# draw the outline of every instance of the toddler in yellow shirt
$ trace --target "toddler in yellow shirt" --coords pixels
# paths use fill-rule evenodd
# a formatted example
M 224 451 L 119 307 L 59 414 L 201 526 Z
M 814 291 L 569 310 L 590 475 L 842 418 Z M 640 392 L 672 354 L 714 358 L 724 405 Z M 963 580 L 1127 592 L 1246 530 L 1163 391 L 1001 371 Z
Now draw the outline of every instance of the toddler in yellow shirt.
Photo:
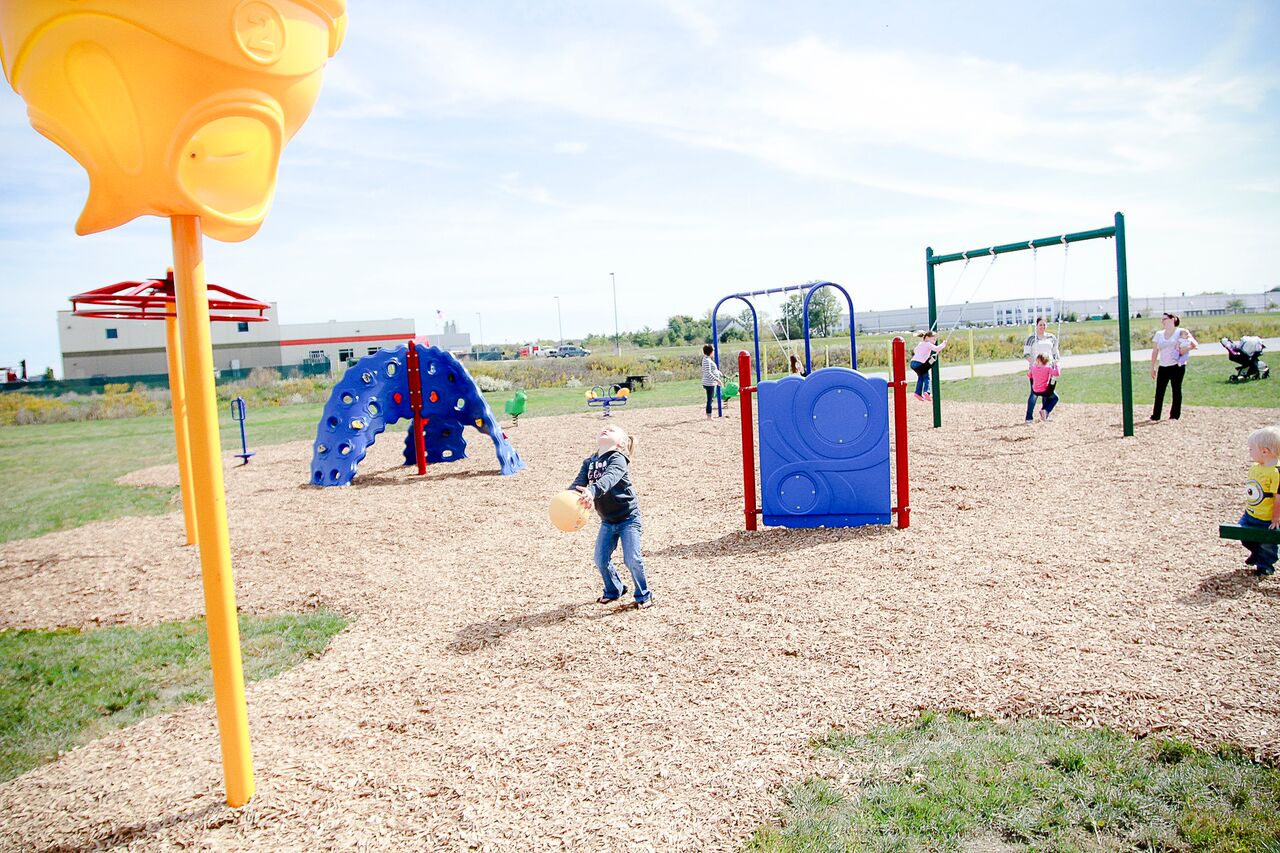
M 1253 463 L 1250 467 L 1246 484 L 1246 509 L 1239 522 L 1243 527 L 1280 529 L 1280 513 L 1275 513 L 1276 495 L 1280 487 L 1280 426 L 1258 429 L 1249 436 L 1248 443 L 1250 457 Z M 1255 574 L 1261 577 L 1274 575 L 1277 558 L 1277 544 L 1244 542 L 1244 547 L 1250 552 L 1245 564 L 1255 566 Z

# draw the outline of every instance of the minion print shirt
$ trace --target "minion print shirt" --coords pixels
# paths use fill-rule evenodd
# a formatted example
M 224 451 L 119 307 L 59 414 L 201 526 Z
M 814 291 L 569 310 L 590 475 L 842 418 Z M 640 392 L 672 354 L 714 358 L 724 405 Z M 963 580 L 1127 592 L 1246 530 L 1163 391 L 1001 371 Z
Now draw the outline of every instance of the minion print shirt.
M 1246 487 L 1246 513 L 1259 520 L 1270 522 L 1273 518 L 1275 495 L 1280 485 L 1280 468 L 1255 464 L 1250 467 Z

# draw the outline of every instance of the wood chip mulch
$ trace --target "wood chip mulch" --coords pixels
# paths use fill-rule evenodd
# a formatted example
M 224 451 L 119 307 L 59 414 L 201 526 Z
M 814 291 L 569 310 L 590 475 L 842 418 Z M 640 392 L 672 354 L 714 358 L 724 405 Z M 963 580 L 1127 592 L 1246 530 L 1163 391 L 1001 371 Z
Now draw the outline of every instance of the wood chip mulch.
M 1190 408 L 1180 422 L 1142 423 L 1134 440 L 1120 440 L 1118 408 L 1066 404 L 1049 424 L 1024 426 L 1019 411 L 987 404 L 948 404 L 945 429 L 930 430 L 928 405 L 912 404 L 912 529 L 742 531 L 737 417 L 708 423 L 697 408 L 620 411 L 614 419 L 641 439 L 632 470 L 641 493 L 646 561 L 658 605 L 647 611 L 593 604 L 600 583 L 590 560 L 595 524 L 576 534 L 560 534 L 545 520 L 548 499 L 572 478 L 603 422 L 595 413 L 529 420 L 509 432 L 530 469 L 501 479 L 486 441 L 472 439 L 473 458 L 415 477 L 400 465 L 400 431 L 383 435 L 349 489 L 308 487 L 308 442 L 261 448 L 249 466 L 226 470 L 238 602 L 244 611 L 271 613 L 329 606 L 354 619 L 323 656 L 248 690 L 258 796 L 242 811 L 225 808 L 212 703 L 190 706 L 98 739 L 0 787 L 0 850 L 96 849 L 731 850 L 780 807 L 782 788 L 813 769 L 809 741 L 836 726 L 855 730 L 912 717 L 921 708 L 963 709 L 991 716 L 1048 716 L 1076 724 L 1240 743 L 1262 756 L 1280 756 L 1280 580 L 1257 580 L 1244 568 L 1242 547 L 1217 539 L 1217 525 L 1241 514 L 1247 434 L 1280 411 Z M 121 519 L 0 546 L 0 627 L 91 626 L 188 618 L 203 611 L 196 554 L 182 545 L 180 512 L 161 517 Z M 170 465 L 129 475 L 133 483 L 176 481 Z

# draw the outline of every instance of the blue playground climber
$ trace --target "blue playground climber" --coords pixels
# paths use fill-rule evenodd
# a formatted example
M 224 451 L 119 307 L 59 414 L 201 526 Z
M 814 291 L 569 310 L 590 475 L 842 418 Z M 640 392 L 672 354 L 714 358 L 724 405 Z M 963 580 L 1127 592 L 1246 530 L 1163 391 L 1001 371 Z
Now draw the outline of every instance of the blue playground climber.
M 377 435 L 396 422 L 406 418 L 411 424 L 405 440 L 405 465 L 417 463 L 412 424 L 407 344 L 393 349 L 384 349 L 360 359 L 335 386 L 318 426 L 311 467 L 311 482 L 320 486 L 348 486 Z M 471 376 L 453 355 L 434 346 L 415 345 L 418 358 L 422 397 L 422 409 L 427 463 L 436 464 L 467 458 L 463 429 L 470 426 L 489 436 L 494 444 L 502 475 L 512 475 L 526 466 L 506 437 Z

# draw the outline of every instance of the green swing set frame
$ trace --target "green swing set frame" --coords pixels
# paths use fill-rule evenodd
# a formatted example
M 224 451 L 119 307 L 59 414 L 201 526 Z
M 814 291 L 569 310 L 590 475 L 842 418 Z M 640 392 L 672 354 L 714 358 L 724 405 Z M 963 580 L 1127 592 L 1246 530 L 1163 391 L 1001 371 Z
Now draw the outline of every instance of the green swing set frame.
M 937 328 L 938 310 L 935 286 L 935 267 L 957 261 L 967 261 L 977 257 L 997 255 L 1095 239 L 1116 238 L 1117 310 L 1119 327 L 1121 379 L 1121 396 L 1123 415 L 1123 435 L 1129 437 L 1134 436 L 1134 421 L 1133 416 L 1129 302 L 1124 215 L 1118 211 L 1114 217 L 1114 225 L 1102 228 L 942 255 L 935 255 L 931 246 L 925 252 L 927 283 L 929 328 Z M 933 427 L 938 428 L 942 426 L 940 359 L 936 359 L 932 367 Z

